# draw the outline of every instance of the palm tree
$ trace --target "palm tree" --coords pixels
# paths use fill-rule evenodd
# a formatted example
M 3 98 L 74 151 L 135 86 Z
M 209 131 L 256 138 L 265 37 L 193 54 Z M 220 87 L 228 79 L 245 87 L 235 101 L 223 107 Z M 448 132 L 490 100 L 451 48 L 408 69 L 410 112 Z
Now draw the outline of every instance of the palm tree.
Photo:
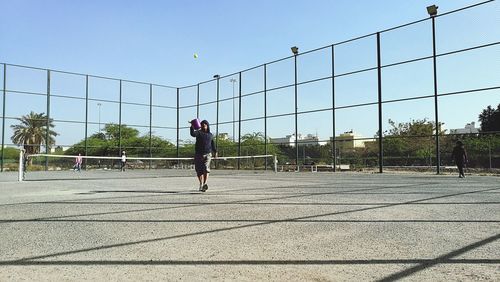
M 259 132 L 255 132 L 251 133 L 248 133 L 241 137 L 242 141 L 241 143 L 244 148 L 244 154 L 247 155 L 253 155 L 262 154 L 265 150 L 264 146 L 265 142 L 265 137 L 263 133 Z
M 25 150 L 27 154 L 35 154 L 40 152 L 41 145 L 46 143 L 47 131 L 47 116 L 43 113 L 34 113 L 32 110 L 30 113 L 19 118 L 20 124 L 16 125 L 11 125 L 11 128 L 15 131 L 11 139 L 13 143 L 22 146 Z M 48 140 L 49 146 L 55 144 L 55 139 L 54 137 L 58 135 L 55 131 L 49 129 L 54 127 L 53 120 L 49 118 L 49 123 Z
M 252 132 L 254 133 L 249 133 L 242 136 L 243 142 L 247 141 L 258 142 L 264 142 L 265 138 L 264 134 L 261 132 Z

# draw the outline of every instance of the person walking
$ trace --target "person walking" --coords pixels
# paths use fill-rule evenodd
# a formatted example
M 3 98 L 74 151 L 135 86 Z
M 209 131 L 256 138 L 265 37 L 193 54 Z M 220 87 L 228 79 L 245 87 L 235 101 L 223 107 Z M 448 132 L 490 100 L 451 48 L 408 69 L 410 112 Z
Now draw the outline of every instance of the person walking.
M 22 149 L 21 149 L 23 153 L 23 159 L 22 157 L 23 167 L 22 176 L 22 180 L 25 180 L 26 176 L 27 168 L 29 166 L 30 162 L 30 156 L 24 148 Z
M 452 156 L 459 171 L 459 178 L 465 178 L 464 169 L 464 167 L 468 160 L 466 151 L 464 145 L 461 141 L 456 141 L 456 145 L 453 149 Z
M 121 171 L 125 171 L 125 168 L 127 160 L 126 153 L 127 152 L 123 151 L 121 157 Z
M 195 168 L 197 176 L 199 183 L 199 191 L 205 192 L 208 188 L 207 182 L 210 171 L 210 166 L 212 155 L 217 158 L 217 149 L 213 137 L 212 133 L 210 132 L 209 123 L 206 119 L 201 122 L 201 128 L 197 130 L 194 129 L 193 125 L 191 125 L 190 130 L 190 135 L 196 138 L 195 149 L 195 155 L 194 159 L 195 163 Z
M 75 171 L 81 172 L 82 159 L 83 159 L 81 155 L 81 153 L 79 153 L 77 157 L 75 159 L 75 164 L 73 168 L 74 172 Z

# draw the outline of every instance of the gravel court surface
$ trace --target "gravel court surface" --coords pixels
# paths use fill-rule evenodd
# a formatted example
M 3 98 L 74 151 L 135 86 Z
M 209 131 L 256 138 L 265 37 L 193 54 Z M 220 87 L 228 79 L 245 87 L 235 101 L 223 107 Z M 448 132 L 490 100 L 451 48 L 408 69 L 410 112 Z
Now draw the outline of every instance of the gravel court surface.
M 31 174 L 25 182 L 16 182 L 14 174 L 0 174 L 0 281 L 39 280 L 135 280 L 198 281 L 202 280 L 275 281 L 375 281 L 379 280 L 438 281 L 500 280 L 500 177 L 474 176 L 463 179 L 449 175 L 414 174 L 316 173 L 253 173 L 229 174 L 215 170 L 209 180 L 209 190 L 205 193 L 196 192 L 197 181 L 191 171 L 178 171 L 167 177 L 160 172 L 145 174 L 138 171 L 121 172 L 60 172 Z

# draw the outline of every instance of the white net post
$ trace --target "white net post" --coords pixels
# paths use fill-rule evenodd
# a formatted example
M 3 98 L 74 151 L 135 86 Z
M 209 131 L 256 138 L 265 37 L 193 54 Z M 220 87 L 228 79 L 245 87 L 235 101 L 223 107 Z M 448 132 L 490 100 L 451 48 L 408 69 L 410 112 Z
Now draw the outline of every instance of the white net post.
M 21 149 L 19 155 L 19 162 L 18 177 L 18 181 L 21 182 L 23 181 L 23 173 L 25 168 L 24 167 L 24 151 L 25 150 Z

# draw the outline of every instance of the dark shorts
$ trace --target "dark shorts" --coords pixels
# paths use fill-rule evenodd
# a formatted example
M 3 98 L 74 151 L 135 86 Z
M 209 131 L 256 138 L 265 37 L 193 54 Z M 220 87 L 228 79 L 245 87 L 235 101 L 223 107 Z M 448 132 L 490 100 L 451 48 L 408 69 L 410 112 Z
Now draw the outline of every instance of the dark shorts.
M 197 173 L 197 177 L 206 173 L 210 173 L 211 153 L 207 153 L 209 154 L 201 155 L 196 154 L 195 157 L 195 169 Z

